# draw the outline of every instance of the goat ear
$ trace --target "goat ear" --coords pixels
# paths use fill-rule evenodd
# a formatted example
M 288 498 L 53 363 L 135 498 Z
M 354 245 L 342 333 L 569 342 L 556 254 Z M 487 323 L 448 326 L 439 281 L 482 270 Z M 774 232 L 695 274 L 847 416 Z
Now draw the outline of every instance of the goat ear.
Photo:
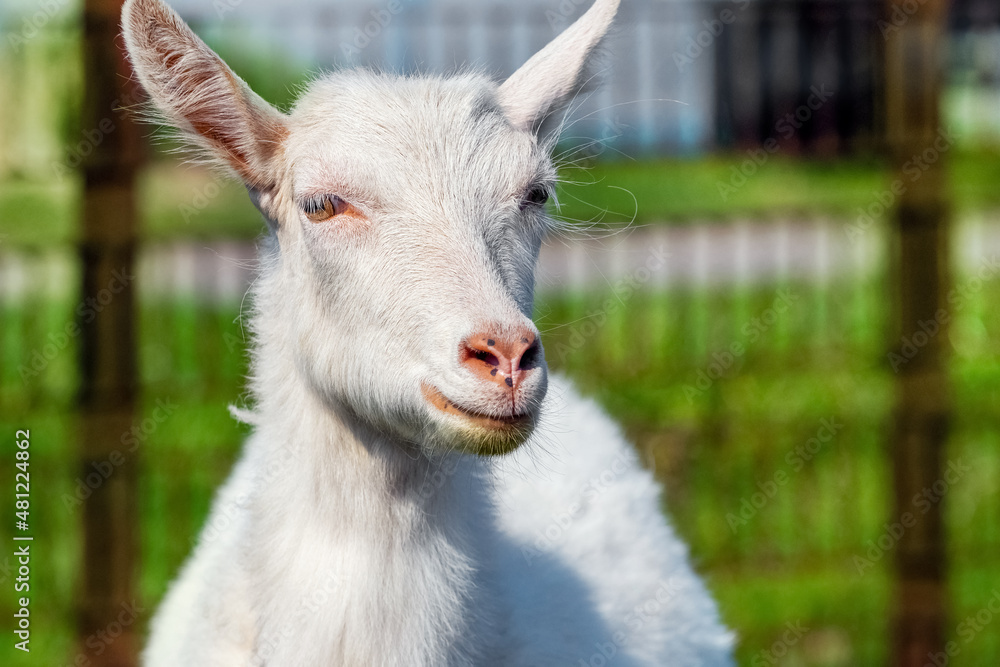
M 515 126 L 526 130 L 537 131 L 542 122 L 549 114 L 562 106 L 583 87 L 587 61 L 612 24 L 620 0 L 596 0 L 595 4 L 578 20 L 519 68 L 499 89 L 499 100 L 508 117 Z
M 159 0 L 126 0 L 122 15 L 123 34 L 128 54 L 137 78 L 166 122 L 180 130 L 182 138 L 202 151 L 209 160 L 234 170 L 252 189 L 268 189 L 275 184 L 271 161 L 287 132 L 284 116 L 254 93 L 183 21 L 173 10 Z

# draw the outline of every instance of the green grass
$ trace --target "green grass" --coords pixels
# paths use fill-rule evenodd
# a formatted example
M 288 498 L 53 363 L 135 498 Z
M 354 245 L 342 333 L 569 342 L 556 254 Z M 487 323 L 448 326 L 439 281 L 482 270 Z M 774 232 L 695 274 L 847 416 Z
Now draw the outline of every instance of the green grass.
M 822 291 L 792 284 L 803 299 L 746 349 L 710 387 L 696 395 L 684 392 L 722 351 L 745 336 L 740 327 L 772 304 L 777 286 L 721 292 L 637 293 L 605 318 L 594 316 L 607 294 L 541 295 L 536 312 L 552 367 L 571 377 L 620 421 L 642 456 L 667 487 L 666 507 L 740 639 L 740 664 L 759 663 L 792 622 L 809 629 L 779 664 L 830 665 L 882 664 L 886 657 L 891 555 L 860 574 L 854 562 L 891 518 L 890 469 L 885 446 L 892 403 L 892 380 L 883 355 L 881 280 L 855 285 L 835 284 Z M 142 567 L 139 588 L 148 614 L 189 551 L 217 487 L 227 473 L 246 431 L 227 415 L 226 404 L 240 399 L 245 363 L 236 305 L 215 310 L 185 302 L 142 305 L 140 323 L 144 416 L 160 398 L 178 404 L 177 413 L 152 432 L 137 452 L 141 462 Z M 0 429 L 33 428 L 36 539 L 34 628 L 40 641 L 29 663 L 5 644 L 0 650 L 2 664 L 64 664 L 71 658 L 75 570 L 80 551 L 78 517 L 60 500 L 75 484 L 72 344 L 25 386 L 16 368 L 50 332 L 62 327 L 72 312 L 71 302 L 57 302 L 0 311 L 3 351 L 0 360 Z M 996 406 L 1000 404 L 1000 316 L 1000 281 L 994 280 L 975 295 L 954 321 L 952 370 L 956 411 L 947 457 L 963 459 L 974 470 L 948 493 L 946 504 L 954 627 L 966 616 L 977 612 L 1000 585 L 1000 431 L 996 426 Z M 996 632 L 982 632 L 964 646 L 953 666 L 996 664 L 1000 656 Z M 796 470 L 786 457 L 817 434 L 824 419 L 833 419 L 844 427 Z M 764 505 L 735 528 L 728 518 L 781 471 L 787 476 Z M 0 461 L 0 476 L 13 473 L 9 456 Z M 10 613 L 10 597 L 0 599 L 0 613 Z
M 597 163 L 584 168 L 566 168 L 561 175 L 567 183 L 560 191 L 561 216 L 571 220 L 598 220 L 604 210 L 611 212 L 611 219 L 635 217 L 638 222 L 660 222 L 664 220 L 691 220 L 804 213 L 833 215 L 856 218 L 858 208 L 868 208 L 893 180 L 882 163 L 872 159 L 800 160 L 775 154 L 744 181 L 734 175 L 747 158 L 745 153 L 687 160 L 670 159 Z M 1000 204 L 1000 193 L 995 184 L 1000 181 L 1000 155 L 992 153 L 957 152 L 950 155 L 949 172 L 956 207 L 960 210 L 994 207 Z

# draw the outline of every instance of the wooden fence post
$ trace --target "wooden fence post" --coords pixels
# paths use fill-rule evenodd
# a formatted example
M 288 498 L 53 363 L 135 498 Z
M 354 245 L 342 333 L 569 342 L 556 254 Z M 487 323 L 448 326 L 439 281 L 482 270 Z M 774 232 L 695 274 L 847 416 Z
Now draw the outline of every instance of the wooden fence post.
M 945 164 L 953 140 L 941 126 L 940 105 L 948 0 L 925 0 L 909 3 L 885 0 L 885 13 L 878 26 L 885 40 L 885 70 L 888 149 L 893 166 L 892 196 L 896 199 L 892 217 L 893 260 L 894 335 L 887 361 L 896 375 L 896 393 L 892 432 L 895 506 L 891 521 L 904 527 L 895 549 L 895 595 L 892 622 L 891 664 L 901 667 L 921 667 L 945 650 L 947 610 L 945 540 L 942 501 L 935 501 L 926 509 L 913 501 L 944 475 L 943 456 L 948 434 L 951 408 L 948 382 L 947 323 L 952 315 L 945 301 L 949 279 L 949 210 Z
M 112 464 L 113 470 L 81 507 L 84 537 L 82 578 L 78 606 L 78 650 L 98 667 L 129 667 L 137 663 L 139 605 L 135 589 L 138 537 L 135 453 L 126 455 L 119 465 L 110 458 L 123 449 L 121 436 L 132 428 L 137 390 L 134 291 L 134 259 L 136 239 L 135 171 L 140 161 L 140 133 L 122 110 L 137 101 L 118 33 L 122 0 L 85 0 L 83 49 L 85 94 L 81 126 L 94 148 L 81 164 L 84 186 L 81 235 L 82 297 L 91 306 L 81 318 L 80 366 L 81 370 L 79 473 L 85 477 Z M 86 639 L 103 632 L 103 650 L 98 656 Z

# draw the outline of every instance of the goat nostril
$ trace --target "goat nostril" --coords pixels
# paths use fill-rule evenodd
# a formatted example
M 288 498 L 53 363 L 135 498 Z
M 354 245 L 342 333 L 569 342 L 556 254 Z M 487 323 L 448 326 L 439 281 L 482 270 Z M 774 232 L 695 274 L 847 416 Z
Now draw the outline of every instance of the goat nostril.
M 519 370 L 530 370 L 538 366 L 539 360 L 540 345 L 537 337 L 521 355 L 518 366 Z M 525 343 L 529 342 L 525 339 L 521 340 Z
M 484 350 L 473 350 L 473 357 L 492 366 L 499 366 L 499 359 L 491 352 Z

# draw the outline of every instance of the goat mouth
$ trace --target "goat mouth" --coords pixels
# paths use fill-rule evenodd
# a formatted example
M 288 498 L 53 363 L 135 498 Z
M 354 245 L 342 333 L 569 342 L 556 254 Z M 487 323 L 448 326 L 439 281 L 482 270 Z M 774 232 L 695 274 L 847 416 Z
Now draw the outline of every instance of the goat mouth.
M 534 421 L 534 415 L 528 412 L 499 416 L 487 414 L 463 407 L 446 397 L 441 391 L 429 384 L 422 383 L 421 388 L 424 398 L 437 410 L 446 414 L 461 417 L 477 427 L 494 431 L 520 431 L 526 428 L 532 428 Z

